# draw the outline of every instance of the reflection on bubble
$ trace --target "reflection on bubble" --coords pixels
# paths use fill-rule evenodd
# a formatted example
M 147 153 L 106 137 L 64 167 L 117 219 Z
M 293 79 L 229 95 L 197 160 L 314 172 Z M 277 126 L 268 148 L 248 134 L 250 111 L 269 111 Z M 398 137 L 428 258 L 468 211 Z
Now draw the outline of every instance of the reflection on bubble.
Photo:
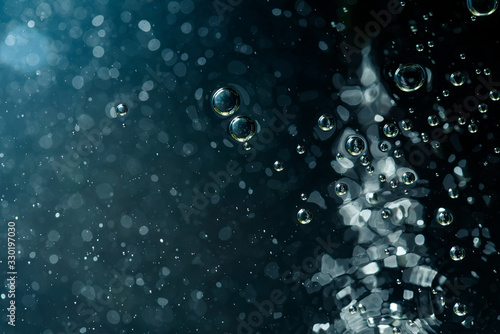
M 347 140 L 345 147 L 348 153 L 352 155 L 353 156 L 357 156 L 363 153 L 365 149 L 365 144 L 363 140 L 359 137 L 355 136 L 350 136 Z
M 383 130 L 384 134 L 388 137 L 395 137 L 399 132 L 399 130 L 396 124 L 394 123 L 388 123 L 383 126 Z
M 402 176 L 402 180 L 405 185 L 409 185 L 413 184 L 416 180 L 416 177 L 414 173 L 412 172 L 405 172 Z
M 121 116 L 123 116 L 127 114 L 128 112 L 128 107 L 124 104 L 118 104 L 116 108 L 116 113 Z
M 307 224 L 311 222 L 312 220 L 312 213 L 307 209 L 300 209 L 297 214 L 297 220 L 302 224 Z
M 273 165 L 274 169 L 279 172 L 283 170 L 284 169 L 284 165 L 283 162 L 279 161 L 275 161 Z
M 337 195 L 341 196 L 347 194 L 348 190 L 348 186 L 344 183 L 337 183 L 335 187 L 335 192 L 336 190 Z
M 405 92 L 412 92 L 422 87 L 425 81 L 426 77 L 425 71 L 423 67 L 417 64 L 406 64 L 401 66 L 395 71 L 394 79 L 396 84 L 399 89 Z
M 305 148 L 304 146 L 299 144 L 298 146 L 297 144 L 296 150 L 298 154 L 304 154 L 305 152 Z
M 470 12 L 475 16 L 486 16 L 490 15 L 495 12 L 498 7 L 498 1 L 496 0 L 467 0 L 467 6 Z
M 459 316 L 465 316 L 467 313 L 467 309 L 466 305 L 457 302 L 457 303 L 454 304 L 453 309 L 454 313 Z
M 439 208 L 438 211 L 436 218 L 439 224 L 443 226 L 447 226 L 451 224 L 452 223 L 454 218 L 451 212 L 448 210 L 444 208 Z
M 457 71 L 458 72 L 453 72 L 450 76 L 450 82 L 455 86 L 462 86 L 465 80 L 464 76 L 461 72 Z
M 465 257 L 465 251 L 462 247 L 458 246 L 453 246 L 450 250 L 450 256 L 452 260 L 456 261 L 460 261 L 464 259 Z
M 245 142 L 251 139 L 254 135 L 256 131 L 256 125 L 254 120 L 249 117 L 245 116 L 236 116 L 231 122 L 229 126 L 229 131 L 232 137 L 236 140 L 240 142 Z
M 212 99 L 212 106 L 214 110 L 219 114 L 223 116 L 229 116 L 235 113 L 239 109 L 240 105 L 240 97 L 238 93 L 234 89 L 225 87 L 219 89 L 213 94 Z
M 329 131 L 333 129 L 335 125 L 334 119 L 333 116 L 327 114 L 323 114 L 325 115 L 320 116 L 318 120 L 318 125 L 321 130 L 325 131 Z

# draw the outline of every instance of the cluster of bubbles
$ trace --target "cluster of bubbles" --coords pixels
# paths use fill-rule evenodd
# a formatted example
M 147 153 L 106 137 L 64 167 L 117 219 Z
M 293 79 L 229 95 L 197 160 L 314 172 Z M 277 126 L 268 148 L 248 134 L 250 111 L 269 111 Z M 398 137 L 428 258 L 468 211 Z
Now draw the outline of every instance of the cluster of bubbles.
M 215 91 L 212 96 L 212 109 L 218 114 L 224 117 L 232 116 L 240 107 L 241 101 L 239 93 L 234 89 L 230 87 L 222 87 Z M 248 150 L 252 148 L 248 142 L 256 133 L 257 126 L 255 121 L 251 118 L 247 116 L 236 116 L 231 121 L 229 125 L 229 132 L 232 138 L 239 142 L 244 143 L 244 148 Z

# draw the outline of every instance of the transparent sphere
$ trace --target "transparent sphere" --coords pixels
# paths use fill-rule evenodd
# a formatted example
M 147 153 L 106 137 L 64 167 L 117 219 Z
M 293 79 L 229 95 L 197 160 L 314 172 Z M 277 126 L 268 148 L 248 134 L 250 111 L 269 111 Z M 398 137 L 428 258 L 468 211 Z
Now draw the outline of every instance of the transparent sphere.
M 120 116 L 123 116 L 127 114 L 128 112 L 128 107 L 124 104 L 118 104 L 115 109 L 116 109 L 116 113 Z
M 443 226 L 447 226 L 451 224 L 453 222 L 454 218 L 451 212 L 447 209 L 443 208 L 439 208 L 436 217 L 436 219 L 439 224 Z
M 495 12 L 498 7 L 498 1 L 496 0 L 467 0 L 467 6 L 470 12 L 475 16 L 486 16 L 490 15 Z
M 243 148 L 246 150 L 251 150 L 252 147 L 250 143 L 249 142 L 245 142 L 243 145 Z
M 343 183 L 339 183 L 335 185 L 335 190 L 337 194 L 337 195 L 341 196 L 347 194 L 348 190 L 348 188 L 347 184 Z
M 460 261 L 464 259 L 465 257 L 465 249 L 459 246 L 453 246 L 450 250 L 450 256 L 452 260 L 456 261 Z
M 383 142 L 379 144 L 379 150 L 382 152 L 387 152 L 389 148 L 389 147 L 388 143 L 384 142 Z
M 212 106 L 214 110 L 219 114 L 223 116 L 229 116 L 235 113 L 239 109 L 240 105 L 240 97 L 238 93 L 234 89 L 225 87 L 219 89 L 213 94 L 212 99 Z
M 305 152 L 305 148 L 304 146 L 299 144 L 298 146 L 297 144 L 296 150 L 298 154 L 304 154 Z
M 306 201 L 307 201 L 308 197 L 307 194 L 303 193 L 302 192 L 300 196 L 301 200 Z
M 300 209 L 297 214 L 297 218 L 300 223 L 303 224 L 307 224 L 311 222 L 312 220 L 312 213 L 307 209 Z
M 431 115 L 430 117 L 429 115 L 427 120 L 429 125 L 432 126 L 437 126 L 439 124 L 439 120 L 437 116 L 435 115 Z
M 385 209 L 381 211 L 381 214 L 382 218 L 386 219 L 390 217 L 392 212 L 388 209 Z
M 410 121 L 412 120 L 406 119 L 402 121 L 401 120 L 401 125 L 402 129 L 408 131 L 409 129 L 410 131 L 413 126 L 412 122 Z
M 480 104 L 478 107 L 478 111 L 481 113 L 486 113 L 488 110 L 488 105 L 484 103 Z
M 383 126 L 383 130 L 384 134 L 388 137 L 395 137 L 399 132 L 399 130 L 396 124 L 394 123 L 388 123 Z
M 413 184 L 416 180 L 416 177 L 414 173 L 412 172 L 405 172 L 402 176 L 402 180 L 405 185 L 409 185 Z
M 357 156 L 363 153 L 365 149 L 365 144 L 363 140 L 359 137 L 355 136 L 352 136 L 347 139 L 345 146 L 347 152 L 353 156 Z
M 402 65 L 396 70 L 394 78 L 396 84 L 399 89 L 405 92 L 412 92 L 422 87 L 426 79 L 426 75 L 425 71 L 423 67 L 417 64 L 406 64 Z
M 279 161 L 275 161 L 273 165 L 274 169 L 279 172 L 283 170 L 284 169 L 284 165 L 283 162 Z
M 457 302 L 457 303 L 454 304 L 453 309 L 454 313 L 459 316 L 465 316 L 467 313 L 467 308 L 465 304 L 462 304 Z
M 320 116 L 318 120 L 318 125 L 321 130 L 325 131 L 329 131 L 333 129 L 335 125 L 334 119 L 333 116 L 332 116 L 328 114 L 323 114 L 325 115 Z
M 460 86 L 464 84 L 465 80 L 464 76 L 461 72 L 457 71 L 458 72 L 453 72 L 450 76 L 450 82 L 455 86 Z
M 245 116 L 236 116 L 231 122 L 229 126 L 229 131 L 232 137 L 236 140 L 240 142 L 245 142 L 251 139 L 254 135 L 256 131 L 256 124 L 254 120 L 249 117 Z
M 490 99 L 493 101 L 497 101 L 500 100 L 500 92 L 498 90 L 494 89 L 489 92 Z

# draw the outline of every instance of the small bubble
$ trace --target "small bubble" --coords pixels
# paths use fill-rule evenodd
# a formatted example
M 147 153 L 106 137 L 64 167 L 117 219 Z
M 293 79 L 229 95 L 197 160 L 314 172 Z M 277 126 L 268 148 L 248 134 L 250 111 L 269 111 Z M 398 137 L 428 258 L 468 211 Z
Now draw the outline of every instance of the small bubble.
M 371 162 L 370 157 L 369 159 L 368 155 L 364 154 L 360 157 L 360 161 L 361 165 L 366 166 L 370 164 Z
M 466 123 L 466 118 L 464 117 L 459 117 L 458 122 L 459 125 L 465 125 Z
M 382 174 L 380 174 L 379 177 L 379 181 L 382 183 L 386 182 L 386 176 Z
M 444 97 L 448 97 L 449 95 L 449 91 L 448 90 L 444 90 L 443 89 L 442 94 Z
M 415 109 L 410 107 L 408 110 L 408 111 L 410 114 L 414 113 L 415 110 L 413 110 Z
M 394 79 L 396 84 L 399 89 L 405 92 L 412 92 L 422 87 L 425 81 L 426 77 L 425 71 L 423 67 L 417 64 L 406 64 L 401 66 L 395 71 Z
M 427 43 L 430 48 L 433 48 L 435 45 L 434 41 L 428 41 L 428 43 Z
M 383 126 L 383 130 L 384 134 L 388 137 L 395 137 L 399 132 L 399 130 L 396 124 L 394 123 L 388 123 Z
M 379 144 L 379 150 L 382 152 L 387 152 L 389 148 L 389 146 L 387 142 L 383 142 Z
M 500 147 L 495 147 L 494 149 L 494 153 L 499 154 L 500 154 Z
M 390 187 L 394 189 L 395 188 L 397 188 L 399 183 L 398 182 L 398 181 L 394 179 L 390 181 Z
M 240 105 L 240 98 L 238 92 L 231 88 L 225 87 L 219 89 L 213 94 L 212 99 L 212 106 L 214 110 L 219 114 L 223 116 L 229 116 L 235 113 L 239 109 Z
M 457 71 L 458 72 L 453 72 L 450 76 L 450 82 L 455 86 L 462 86 L 465 81 L 464 75 L 461 72 Z
M 422 52 L 424 49 L 424 45 L 422 44 L 418 44 L 416 45 L 416 49 L 418 52 Z
M 411 121 L 412 120 L 406 119 L 401 121 L 401 126 L 403 130 L 408 131 L 412 129 L 413 125 Z
M 468 131 L 471 133 L 476 133 L 478 130 L 478 125 L 474 123 L 470 124 L 468 126 Z
M 389 209 L 385 209 L 381 211 L 381 215 L 383 219 L 386 219 L 390 217 L 392 213 Z
M 363 140 L 359 137 L 355 136 L 350 136 L 347 140 L 345 146 L 347 152 L 353 156 L 357 156 L 363 153 L 365 149 L 365 144 Z
M 478 111 L 481 113 L 486 113 L 488 110 L 488 105 L 484 103 L 480 104 L 478 107 Z
M 454 313 L 458 316 L 465 316 L 467 313 L 467 309 L 466 305 L 462 304 L 457 302 L 457 303 L 454 304 L 453 309 Z
M 423 142 L 428 142 L 429 138 L 428 134 L 426 133 L 421 133 L 420 136 Z
M 416 180 L 416 177 L 414 173 L 412 172 L 404 172 L 402 176 L 402 180 L 405 185 L 409 185 L 413 184 Z
M 458 246 L 453 246 L 450 250 L 450 256 L 452 260 L 456 261 L 460 261 L 464 259 L 465 257 L 465 251 L 462 247 Z
M 245 142 L 251 139 L 254 135 L 256 131 L 256 125 L 254 120 L 249 117 L 245 116 L 236 116 L 231 122 L 229 126 L 229 131 L 232 137 L 236 140 L 240 142 Z
M 279 172 L 284 170 L 284 166 L 283 162 L 279 161 L 275 161 L 273 165 L 274 169 Z
M 248 151 L 249 150 L 251 150 L 252 146 L 249 142 L 245 142 L 243 145 L 243 148 Z
M 404 155 L 403 154 L 402 150 L 398 149 L 397 149 L 395 150 L 394 150 L 393 154 L 395 158 L 400 158 Z
M 490 99 L 493 101 L 497 101 L 500 100 L 500 92 L 498 90 L 494 89 L 489 92 Z
M 361 304 L 359 304 L 358 307 L 360 313 L 366 313 L 366 311 L 367 311 L 365 306 Z
M 116 107 L 116 112 L 119 116 L 123 116 L 127 114 L 128 112 L 128 107 L 124 104 L 118 104 Z
M 449 188 L 448 191 L 449 197 L 453 199 L 459 198 L 458 197 L 459 195 L 458 190 L 457 188 Z
M 335 190 L 338 196 L 346 195 L 348 191 L 348 187 L 347 184 L 343 183 L 338 183 L 337 185 L 336 183 Z
M 459 57 L 461 58 L 459 59 L 465 60 L 466 58 L 466 54 L 464 53 L 460 53 Z
M 336 158 L 338 160 L 343 160 L 344 158 L 343 154 L 339 153 L 337 153 Z
M 318 120 L 318 125 L 321 130 L 325 131 L 329 131 L 333 129 L 335 125 L 334 119 L 333 116 L 332 116 L 328 114 L 323 114 Z
M 488 76 L 491 75 L 491 72 L 489 68 L 485 68 L 483 71 L 484 74 Z
M 443 226 L 447 226 L 451 224 L 452 223 L 454 218 L 451 212 L 448 210 L 444 208 L 439 208 L 437 213 L 436 218 L 438 223 Z
M 299 144 L 298 146 L 297 144 L 296 150 L 298 154 L 304 154 L 305 152 L 305 148 L 304 146 Z
M 307 209 L 300 209 L 297 214 L 297 220 L 302 224 L 307 224 L 311 222 L 312 220 L 312 213 Z
M 400 328 L 398 327 L 393 327 L 393 331 L 392 329 L 393 334 L 401 334 L 402 332 Z
M 437 126 L 439 124 L 439 120 L 437 116 L 435 115 L 431 115 L 429 116 L 428 116 L 427 120 L 429 125 L 435 127 L 433 126 Z
M 481 69 L 477 68 L 476 70 L 475 68 L 475 73 L 479 75 L 480 73 L 481 75 Z
M 373 166 L 371 165 L 367 166 L 366 167 L 366 172 L 369 174 L 373 174 L 375 170 Z
M 307 194 L 303 193 L 300 195 L 301 200 L 306 201 L 307 201 L 308 197 Z
M 358 311 L 357 310 L 355 306 L 350 306 L 348 311 L 349 311 L 350 314 L 354 314 Z

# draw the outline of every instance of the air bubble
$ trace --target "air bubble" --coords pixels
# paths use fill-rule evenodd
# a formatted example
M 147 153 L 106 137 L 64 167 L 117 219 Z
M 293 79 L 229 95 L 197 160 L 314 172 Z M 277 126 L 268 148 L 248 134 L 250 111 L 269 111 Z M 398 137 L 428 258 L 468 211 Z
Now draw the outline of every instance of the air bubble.
M 453 72 L 450 76 L 450 82 L 455 86 L 462 86 L 465 80 L 464 76 L 461 72 L 457 71 L 458 72 Z
M 464 259 L 465 257 L 465 251 L 462 247 L 458 246 L 453 246 L 450 250 L 450 256 L 452 260 L 456 261 L 460 261 Z
M 231 122 L 229 126 L 229 131 L 232 137 L 236 140 L 240 142 L 245 142 L 251 139 L 254 135 L 256 131 L 256 125 L 254 120 L 249 117 L 245 116 L 236 116 Z
M 311 222 L 312 220 L 312 213 L 307 209 L 300 209 L 297 214 L 297 220 L 302 224 L 307 224 Z
M 449 188 L 448 191 L 449 197 L 453 199 L 459 198 L 458 197 L 459 195 L 458 190 L 457 188 Z
M 390 217 L 392 213 L 391 212 L 389 209 L 385 209 L 381 211 L 381 215 L 383 219 L 386 219 Z
M 252 146 L 249 142 L 245 142 L 243 145 L 243 148 L 248 151 L 249 150 L 251 150 Z
M 429 125 L 435 127 L 433 126 L 437 126 L 439 124 L 439 120 L 437 116 L 435 115 L 430 115 L 432 116 L 428 116 L 427 120 Z
M 398 149 L 396 149 L 393 153 L 394 157 L 396 158 L 400 158 L 404 155 L 403 154 L 402 150 Z
M 348 311 L 349 311 L 350 314 L 354 314 L 358 311 L 357 310 L 355 306 L 350 306 Z
M 386 182 L 386 176 L 382 174 L 380 174 L 379 177 L 379 182 L 383 183 Z
M 116 107 L 116 113 L 121 116 L 123 116 L 127 114 L 128 112 L 128 107 L 124 104 L 118 104 Z
M 323 114 L 318 120 L 318 125 L 321 130 L 325 131 L 329 131 L 333 129 L 335 125 L 335 124 L 333 116 L 327 114 Z
M 307 201 L 308 197 L 307 194 L 303 193 L 300 195 L 301 200 L 306 201 Z
M 454 218 L 451 212 L 448 210 L 444 208 L 439 208 L 437 213 L 436 218 L 438 223 L 443 226 L 447 226 L 451 224 L 452 223 Z
M 360 161 L 361 165 L 366 166 L 368 166 L 371 162 L 370 158 L 365 154 L 364 154 L 360 157 Z
M 223 116 L 229 116 L 235 113 L 239 109 L 240 105 L 240 97 L 238 93 L 233 88 L 224 87 L 219 89 L 213 94 L 212 101 L 212 106 L 214 110 L 219 114 Z
M 471 133 L 476 133 L 478 130 L 478 125 L 474 123 L 470 124 L 468 126 L 468 131 Z
M 478 107 L 478 111 L 481 113 L 486 113 L 488 110 L 488 105 L 484 103 L 480 104 Z
M 418 44 L 416 45 L 416 49 L 418 52 L 422 52 L 424 49 L 424 45 L 422 44 Z
M 371 165 L 367 166 L 366 167 L 366 172 L 369 174 L 373 174 L 375 170 L 373 166 Z
M 395 137 L 399 132 L 399 130 L 396 124 L 394 123 L 388 123 L 383 126 L 383 131 L 386 137 Z
M 398 88 L 405 92 L 412 92 L 422 87 L 425 81 L 426 77 L 425 71 L 423 67 L 417 64 L 406 64 L 402 65 L 396 70 L 394 78 L 396 84 Z
M 490 99 L 493 101 L 497 101 L 500 100 L 500 92 L 498 90 L 494 89 L 489 92 Z
M 349 154 L 353 156 L 357 156 L 363 153 L 365 149 L 365 144 L 363 140 L 359 137 L 355 136 L 352 136 L 348 138 L 346 142 L 345 147 Z
M 413 125 L 411 121 L 412 120 L 406 119 L 402 121 L 401 122 L 401 126 L 403 130 L 408 131 L 412 129 Z
M 398 187 L 399 183 L 397 180 L 393 179 L 394 180 L 391 180 L 389 184 L 392 189 L 393 187 L 393 189 Z
M 467 0 L 467 7 L 472 14 L 472 15 L 477 16 L 487 16 L 492 14 L 497 10 L 498 6 L 498 1 L 496 0 Z
M 284 166 L 283 162 L 279 161 L 275 161 L 273 165 L 274 169 L 279 172 L 284 170 Z
M 383 142 L 379 144 L 379 150 L 382 152 L 387 152 L 389 148 L 389 147 L 388 143 L 384 142 Z
M 336 194 L 340 196 L 346 195 L 348 191 L 348 187 L 347 184 L 343 183 L 337 183 L 335 187 Z
M 414 173 L 412 172 L 405 172 L 402 176 L 402 180 L 405 185 L 409 185 L 413 184 L 416 180 L 416 177 Z
M 454 304 L 453 309 L 454 313 L 458 316 L 465 316 L 467 313 L 467 309 L 466 305 L 462 304 L 457 302 L 457 303 Z
M 304 146 L 299 144 L 298 146 L 297 144 L 296 150 L 298 154 L 304 154 L 305 152 L 305 148 Z

